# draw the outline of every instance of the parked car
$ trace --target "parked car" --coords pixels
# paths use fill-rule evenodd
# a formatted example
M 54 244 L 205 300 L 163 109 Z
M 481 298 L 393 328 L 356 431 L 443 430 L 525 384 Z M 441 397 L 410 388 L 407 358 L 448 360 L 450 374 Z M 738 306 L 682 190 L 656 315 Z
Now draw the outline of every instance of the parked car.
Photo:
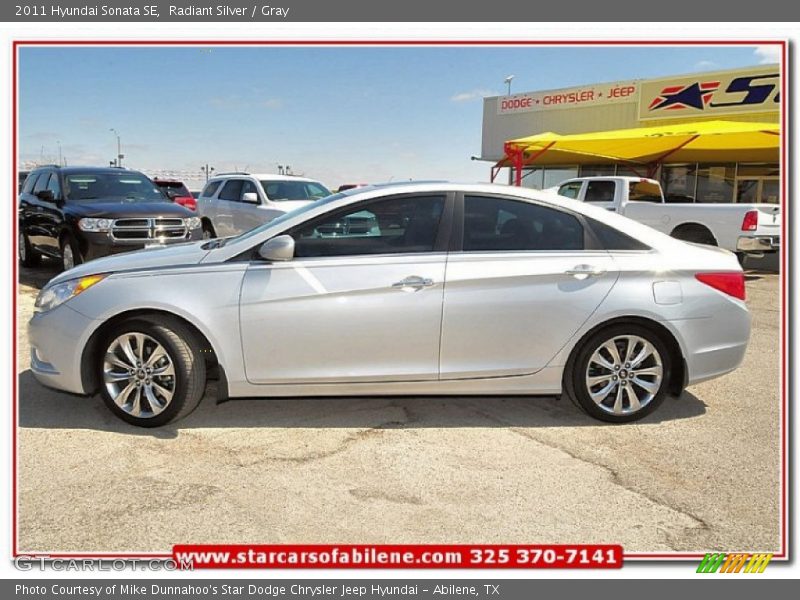
M 239 234 L 259 226 L 295 209 L 307 205 L 332 193 L 320 182 L 302 177 L 268 174 L 251 174 L 242 172 L 221 174 L 209 180 L 197 200 L 197 210 L 202 219 L 204 237 L 208 239 L 215 237 L 227 237 Z
M 780 246 L 780 207 L 772 204 L 721 203 L 694 203 L 690 197 L 672 198 L 665 202 L 659 181 L 636 177 L 608 177 L 571 178 L 561 183 L 557 190 L 560 195 L 590 203 L 633 219 L 681 240 L 721 247 L 736 253 L 741 263 L 746 255 L 762 256 L 766 253 L 776 252 Z
M 188 189 L 182 181 L 176 180 L 155 178 L 153 181 L 166 195 L 171 200 L 175 203 L 185 207 L 192 211 L 196 211 L 196 200 L 194 196 Z
M 150 179 L 140 172 L 119 168 L 97 167 L 64 167 L 50 166 L 33 170 L 27 178 L 19 197 L 18 216 L 18 256 L 22 266 L 35 266 L 42 256 L 58 258 L 66 271 L 85 261 L 106 255 L 140 249 L 146 246 L 169 244 L 194 240 L 202 238 L 200 219 L 187 209 L 172 203 Z
M 202 399 L 209 370 L 219 374 L 218 398 L 436 394 L 565 394 L 591 416 L 610 422 L 629 422 L 653 412 L 668 393 L 678 394 L 684 386 L 720 376 L 738 367 L 745 353 L 750 329 L 743 273 L 732 253 L 685 243 L 597 207 L 533 190 L 501 186 L 418 183 L 362 188 L 313 202 L 237 237 L 181 245 L 97 260 L 55 277 L 40 291 L 29 327 L 31 369 L 40 383 L 77 394 L 101 394 L 110 411 L 137 426 L 159 426 L 189 413 Z M 365 226 L 352 235 L 338 228 L 351 217 L 366 218 Z

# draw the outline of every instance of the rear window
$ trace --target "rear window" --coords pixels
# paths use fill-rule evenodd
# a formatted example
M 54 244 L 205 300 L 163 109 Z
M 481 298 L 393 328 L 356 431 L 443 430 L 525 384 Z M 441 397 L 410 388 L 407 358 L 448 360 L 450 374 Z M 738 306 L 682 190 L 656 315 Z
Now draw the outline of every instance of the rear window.
M 170 192 L 174 195 L 181 196 L 190 196 L 191 194 L 186 186 L 181 182 L 177 182 L 155 181 L 156 185 L 163 189 L 166 192 Z
M 629 201 L 652 202 L 661 203 L 662 201 L 660 186 L 656 183 L 645 181 L 634 182 L 634 181 L 629 183 Z

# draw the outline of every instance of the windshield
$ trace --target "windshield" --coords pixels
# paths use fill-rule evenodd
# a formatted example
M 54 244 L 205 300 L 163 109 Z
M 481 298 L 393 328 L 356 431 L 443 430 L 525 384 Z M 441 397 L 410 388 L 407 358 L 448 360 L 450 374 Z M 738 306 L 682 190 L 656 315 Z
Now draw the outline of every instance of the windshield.
M 167 199 L 160 189 L 141 173 L 123 171 L 119 172 L 77 173 L 66 175 L 66 185 L 65 196 L 68 201 L 84 202 L 116 200 L 123 200 L 131 202 L 166 202 Z
M 291 201 L 304 200 L 311 201 L 328 196 L 332 193 L 319 183 L 315 182 L 284 180 L 261 180 L 261 184 L 268 199 L 272 201 Z
M 295 209 L 284 214 L 260 226 L 227 240 L 227 243 L 237 243 L 241 241 L 246 240 L 268 229 L 279 226 L 283 223 L 300 215 L 311 210 L 315 210 L 321 206 L 326 205 L 351 194 L 343 193 L 337 193 L 326 197 L 318 202 L 308 204 Z

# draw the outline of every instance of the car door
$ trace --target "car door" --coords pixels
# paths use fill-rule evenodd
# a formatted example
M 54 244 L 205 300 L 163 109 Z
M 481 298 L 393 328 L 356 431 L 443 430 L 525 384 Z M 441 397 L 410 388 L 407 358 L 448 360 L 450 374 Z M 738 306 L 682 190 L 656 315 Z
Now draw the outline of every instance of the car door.
M 295 239 L 295 259 L 284 263 L 251 262 L 243 280 L 240 302 L 241 335 L 247 379 L 254 384 L 341 383 L 436 380 L 438 376 L 442 298 L 452 199 L 443 194 L 395 196 L 350 206 L 315 219 L 289 232 Z
M 60 254 L 59 238 L 62 230 L 64 220 L 63 209 L 63 203 L 65 200 L 62 194 L 59 172 L 52 171 L 44 189 L 49 193 L 49 200 L 40 200 L 41 204 L 40 221 L 42 229 L 46 232 L 43 242 L 44 250 L 54 255 Z
M 247 180 L 243 180 L 242 185 L 239 204 L 236 208 L 233 215 L 234 227 L 237 233 L 243 233 L 261 225 L 266 222 L 273 219 L 281 213 L 267 209 L 263 204 L 263 199 L 261 198 L 256 185 L 253 181 Z
M 61 220 L 60 215 L 60 210 L 55 200 L 47 200 L 42 198 L 42 193 L 48 190 L 50 179 L 58 180 L 58 174 L 50 171 L 45 171 L 38 178 L 33 188 L 32 194 L 29 198 L 30 206 L 30 217 L 28 221 L 28 234 L 31 245 L 36 249 L 47 254 L 55 254 L 59 253 L 58 242 L 59 228 Z
M 235 216 L 240 207 L 241 189 L 245 182 L 241 179 L 230 179 L 225 182 L 218 194 L 215 204 L 215 219 L 213 223 L 216 233 L 218 237 L 230 237 L 238 234 L 235 222 Z
M 597 249 L 581 218 L 566 211 L 521 200 L 489 195 L 466 195 L 463 199 L 463 225 L 461 251 L 451 253 L 447 262 L 443 312 L 440 379 L 455 379 L 520 375 L 536 372 L 545 367 L 602 302 L 617 279 L 618 274 L 606 250 Z
M 34 220 L 36 215 L 36 209 L 35 198 L 33 195 L 33 189 L 40 176 L 40 171 L 34 171 L 28 175 L 26 179 L 19 196 L 18 214 L 19 222 L 20 232 L 27 236 L 31 244 L 33 244 L 31 237 L 33 233 Z

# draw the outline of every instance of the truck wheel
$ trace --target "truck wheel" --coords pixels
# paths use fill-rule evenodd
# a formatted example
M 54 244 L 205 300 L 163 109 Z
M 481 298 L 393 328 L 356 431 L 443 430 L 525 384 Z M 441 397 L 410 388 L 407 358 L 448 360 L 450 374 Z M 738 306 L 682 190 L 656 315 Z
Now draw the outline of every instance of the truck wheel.
M 718 246 L 717 242 L 710 230 L 702 225 L 692 224 L 677 226 L 670 235 L 672 237 L 683 241 L 708 245 L 713 246 Z
M 204 221 L 202 227 L 202 238 L 208 240 L 206 239 L 211 239 L 216 237 L 216 235 L 213 227 L 209 222 Z
M 24 267 L 34 267 L 38 265 L 40 261 L 41 255 L 33 249 L 26 235 L 20 232 L 18 239 L 18 251 L 19 263 Z
M 66 271 L 84 262 L 83 258 L 77 244 L 72 236 L 68 234 L 63 236 L 60 244 L 63 270 Z

